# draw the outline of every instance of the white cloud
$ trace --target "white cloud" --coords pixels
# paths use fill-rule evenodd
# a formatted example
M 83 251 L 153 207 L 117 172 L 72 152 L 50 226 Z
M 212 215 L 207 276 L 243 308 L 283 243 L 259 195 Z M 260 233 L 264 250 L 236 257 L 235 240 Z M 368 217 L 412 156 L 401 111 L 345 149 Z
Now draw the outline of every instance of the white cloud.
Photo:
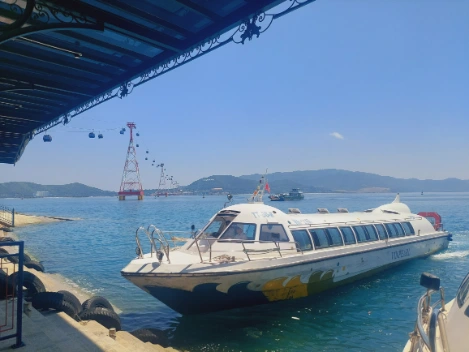
M 331 136 L 338 139 L 344 139 L 344 138 L 341 134 L 337 132 L 334 132 L 329 135 Z

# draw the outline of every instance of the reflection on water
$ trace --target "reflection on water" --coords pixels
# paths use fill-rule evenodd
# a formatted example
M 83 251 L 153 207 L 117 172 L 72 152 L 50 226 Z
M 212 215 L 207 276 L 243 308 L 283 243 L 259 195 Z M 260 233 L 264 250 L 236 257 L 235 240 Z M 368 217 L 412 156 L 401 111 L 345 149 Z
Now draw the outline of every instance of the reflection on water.
M 412 211 L 437 211 L 442 215 L 445 226 L 454 236 L 449 249 L 425 259 L 417 259 L 363 280 L 312 297 L 247 308 L 196 316 L 181 316 L 136 287 L 120 276 L 120 271 L 135 255 L 135 231 L 138 226 L 153 224 L 163 229 L 188 231 L 193 223 L 199 229 L 223 204 L 226 198 L 219 196 L 196 197 L 185 196 L 118 202 L 116 198 L 46 199 L 7 200 L 6 205 L 15 207 L 18 211 L 34 214 L 82 218 L 78 221 L 40 225 L 16 229 L 17 234 L 26 241 L 26 249 L 43 261 L 47 271 L 59 273 L 90 292 L 97 293 L 108 298 L 123 311 L 121 315 L 124 329 L 131 331 L 144 327 L 161 329 L 175 348 L 193 351 L 401 351 L 414 324 L 417 299 L 424 291 L 418 284 L 420 272 L 427 271 L 440 276 L 448 297 L 452 297 L 469 267 L 469 244 L 467 240 L 469 225 L 466 215 L 469 209 L 469 193 L 427 193 L 423 196 L 416 194 L 401 194 L 401 200 L 409 205 Z M 304 201 L 267 203 L 286 211 L 290 207 L 298 207 L 303 213 L 325 207 L 332 211 L 343 206 L 351 211 L 371 208 L 393 201 L 395 194 L 307 194 Z M 235 201 L 245 200 L 247 196 L 236 196 Z

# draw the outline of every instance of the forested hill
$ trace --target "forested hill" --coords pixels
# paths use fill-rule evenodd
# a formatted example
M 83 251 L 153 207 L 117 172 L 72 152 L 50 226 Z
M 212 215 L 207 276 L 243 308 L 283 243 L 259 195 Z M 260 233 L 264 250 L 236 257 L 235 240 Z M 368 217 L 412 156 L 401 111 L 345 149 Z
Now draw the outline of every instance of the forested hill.
M 283 172 L 272 173 L 268 175 L 269 183 L 273 192 L 277 192 L 276 182 L 284 183 L 288 179 L 291 183 L 300 184 L 305 190 L 307 186 L 312 186 L 337 192 L 425 192 L 465 192 L 469 191 L 469 180 L 463 180 L 454 178 L 450 178 L 442 180 L 420 180 L 415 178 L 405 179 L 391 177 L 368 173 L 333 169 L 327 169 L 323 170 L 318 170 Z M 261 175 L 258 174 L 240 176 L 240 178 L 248 180 L 258 180 Z
M 0 183 L 0 198 L 18 198 L 22 197 L 26 198 L 37 197 L 79 197 L 102 196 L 116 196 L 117 192 L 105 191 L 79 183 L 74 183 L 63 185 L 43 185 L 27 182 L 8 182 L 6 183 Z
M 260 176 L 253 178 L 236 177 L 229 175 L 214 175 L 197 180 L 184 188 L 185 191 L 190 191 L 198 193 L 207 193 L 216 192 L 220 189 L 225 192 L 230 192 L 236 194 L 245 193 L 252 193 L 256 188 L 259 182 Z M 271 184 L 271 191 L 275 193 L 288 191 L 295 187 L 299 187 L 305 192 L 323 192 L 328 190 L 313 186 L 314 185 L 306 185 L 286 179 L 287 180 L 277 180 L 273 189 L 273 184 Z

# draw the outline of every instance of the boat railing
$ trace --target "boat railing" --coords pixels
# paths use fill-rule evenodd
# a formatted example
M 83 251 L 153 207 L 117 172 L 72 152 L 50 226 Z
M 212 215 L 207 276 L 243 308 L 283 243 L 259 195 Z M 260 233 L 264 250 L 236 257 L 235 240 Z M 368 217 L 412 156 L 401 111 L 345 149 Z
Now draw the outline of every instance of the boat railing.
M 282 253 L 294 252 L 296 254 L 304 254 L 298 242 L 290 241 L 286 242 L 274 241 L 250 240 L 232 239 L 221 239 L 202 236 L 194 240 L 199 256 L 201 264 L 207 261 L 204 258 L 204 254 L 208 251 L 208 262 L 211 263 L 213 259 L 220 257 L 214 257 L 214 254 L 219 253 L 223 253 L 222 260 L 226 262 L 227 250 L 213 250 L 213 244 L 217 242 L 220 243 L 230 243 L 234 245 L 239 245 L 239 249 L 245 254 L 248 261 L 256 260 L 252 258 L 252 256 L 265 254 L 261 259 L 266 259 L 265 255 L 271 253 L 277 253 L 279 257 L 283 257 Z M 271 247 L 257 248 L 248 248 L 249 244 L 268 244 L 272 245 Z M 290 248 L 282 248 L 281 244 L 290 244 L 295 245 Z M 236 257 L 230 257 L 233 262 Z M 202 250 L 202 248 L 206 248 L 208 246 L 207 250 Z
M 445 305 L 444 290 L 442 286 L 437 290 L 428 289 L 426 293 L 419 298 L 417 309 L 417 318 L 414 330 L 410 335 L 411 344 L 410 351 L 413 352 L 421 352 L 428 351 L 432 352 L 436 351 L 437 331 L 438 330 L 443 351 L 449 351 L 449 347 L 446 330 L 445 319 L 443 315 L 446 311 Z M 431 304 L 431 295 L 437 292 L 440 292 L 440 299 L 433 304 Z M 439 305 L 441 308 L 437 308 Z
M 140 226 L 136 231 L 136 242 L 137 244 L 136 253 L 140 259 L 143 258 L 144 253 L 139 235 L 142 231 L 150 242 L 150 256 L 153 257 L 153 254 L 161 263 L 164 254 L 166 257 L 169 264 L 170 262 L 170 252 L 178 248 L 188 240 L 191 235 L 189 231 L 163 231 L 159 229 L 154 225 L 150 225 L 146 228 Z

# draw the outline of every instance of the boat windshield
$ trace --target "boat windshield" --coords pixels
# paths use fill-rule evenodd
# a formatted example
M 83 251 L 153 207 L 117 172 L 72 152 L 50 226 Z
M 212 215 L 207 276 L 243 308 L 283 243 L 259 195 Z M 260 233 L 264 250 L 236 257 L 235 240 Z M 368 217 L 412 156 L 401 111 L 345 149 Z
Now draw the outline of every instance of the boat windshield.
M 221 233 L 225 230 L 238 214 L 236 213 L 219 213 L 213 220 L 213 221 L 207 225 L 199 236 L 199 237 L 204 238 L 210 237 L 217 238 L 219 237 Z

